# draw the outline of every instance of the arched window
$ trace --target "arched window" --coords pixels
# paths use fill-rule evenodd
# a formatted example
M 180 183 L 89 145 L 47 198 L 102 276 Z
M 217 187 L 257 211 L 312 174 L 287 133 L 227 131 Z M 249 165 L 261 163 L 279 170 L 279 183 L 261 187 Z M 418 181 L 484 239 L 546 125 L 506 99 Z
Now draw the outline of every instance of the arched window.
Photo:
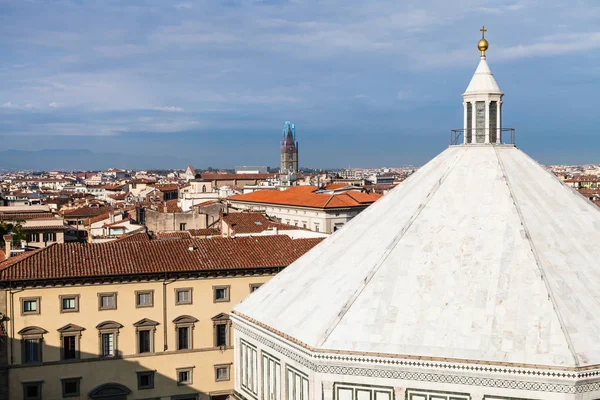
M 132 391 L 125 386 L 117 383 L 106 383 L 96 387 L 88 393 L 90 399 L 115 400 L 126 400 L 127 397 Z
M 187 315 L 183 315 L 173 320 L 177 334 L 176 337 L 176 350 L 180 350 L 193 349 L 193 333 L 194 325 L 198 320 L 191 316 Z
M 102 357 L 114 357 L 118 355 L 118 339 L 119 329 L 123 327 L 122 325 L 117 322 L 113 321 L 105 321 L 95 326 L 98 330 L 99 338 L 99 355 Z
M 205 193 L 206 191 L 206 185 L 203 185 L 202 188 L 202 192 Z
M 42 352 L 43 336 L 47 331 L 39 327 L 33 326 L 24 328 L 17 333 L 22 336 L 22 363 L 37 363 L 42 362 Z

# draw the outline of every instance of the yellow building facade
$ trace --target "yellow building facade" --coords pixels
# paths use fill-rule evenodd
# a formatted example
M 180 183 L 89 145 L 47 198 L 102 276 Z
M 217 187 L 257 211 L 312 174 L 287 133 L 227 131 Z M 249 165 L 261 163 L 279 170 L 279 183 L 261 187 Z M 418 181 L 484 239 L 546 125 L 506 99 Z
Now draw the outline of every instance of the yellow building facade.
M 58 258 L 58 274 L 69 275 L 69 265 L 83 264 L 93 272 L 84 277 L 63 277 L 48 279 L 1 280 L 0 311 L 3 315 L 4 355 L 0 359 L 8 378 L 8 393 L 3 394 L 5 399 L 33 400 L 66 398 L 115 400 L 130 399 L 220 399 L 233 390 L 233 363 L 232 330 L 229 314 L 232 307 L 269 279 L 291 260 L 282 260 L 281 266 L 257 265 L 268 262 L 242 257 L 250 241 L 235 239 L 240 254 L 233 256 L 233 268 L 207 268 L 208 261 L 192 270 L 186 252 L 200 252 L 202 257 L 223 257 L 221 249 L 215 248 L 213 253 L 197 248 L 214 239 L 170 241 L 177 244 L 171 255 L 148 243 L 136 251 L 133 245 L 128 246 L 133 253 L 159 252 L 158 257 L 166 264 L 175 263 L 163 272 L 147 272 L 148 265 L 132 265 L 132 271 L 139 270 L 140 274 L 107 275 L 101 266 L 95 267 L 89 249 L 104 246 L 103 251 L 112 251 L 108 245 L 83 245 L 87 254 L 77 254 L 80 245 L 56 245 L 30 256 L 41 260 L 14 261 L 2 272 L 19 267 L 26 273 L 42 275 L 35 268 L 45 268 L 40 254 L 51 252 L 66 253 L 67 261 Z M 319 241 L 299 239 L 288 243 L 300 247 L 299 255 Z M 256 242 L 258 248 L 271 245 L 260 238 L 247 238 Z M 215 239 L 231 251 L 232 240 Z M 192 242 L 200 246 L 188 246 Z

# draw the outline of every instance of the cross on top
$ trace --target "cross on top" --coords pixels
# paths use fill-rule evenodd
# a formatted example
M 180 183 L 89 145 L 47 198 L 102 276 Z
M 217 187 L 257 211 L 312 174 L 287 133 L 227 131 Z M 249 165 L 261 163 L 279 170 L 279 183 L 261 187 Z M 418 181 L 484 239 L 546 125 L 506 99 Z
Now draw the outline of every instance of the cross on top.
M 483 25 L 482 28 L 480 30 L 482 33 L 482 38 L 486 37 L 485 36 L 485 32 L 487 32 L 487 31 Z

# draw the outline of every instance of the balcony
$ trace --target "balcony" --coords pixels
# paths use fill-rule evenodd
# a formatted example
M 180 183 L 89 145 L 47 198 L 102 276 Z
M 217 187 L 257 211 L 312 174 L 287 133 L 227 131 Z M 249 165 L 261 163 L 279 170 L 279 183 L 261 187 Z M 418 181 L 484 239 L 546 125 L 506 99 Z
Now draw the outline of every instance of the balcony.
M 489 129 L 482 128 L 478 129 L 472 128 L 474 129 L 454 129 L 450 131 L 450 145 L 475 144 L 496 144 L 515 145 L 515 128 L 503 128 Z M 485 142 L 487 137 L 490 137 L 489 142 Z M 466 135 L 467 141 L 463 140 Z

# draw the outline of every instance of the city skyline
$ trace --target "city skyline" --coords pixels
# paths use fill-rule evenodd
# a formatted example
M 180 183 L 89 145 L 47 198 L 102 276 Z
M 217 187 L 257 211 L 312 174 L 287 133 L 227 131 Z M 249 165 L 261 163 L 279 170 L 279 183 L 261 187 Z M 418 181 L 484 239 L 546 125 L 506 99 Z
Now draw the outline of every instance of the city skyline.
M 478 29 L 485 23 L 490 44 L 488 61 L 506 96 L 504 100 L 504 126 L 517 128 L 516 143 L 543 164 L 599 163 L 593 96 L 597 86 L 600 33 L 595 30 L 600 8 L 589 0 L 562 5 L 499 1 L 475 2 L 465 0 L 450 5 L 439 1 L 400 5 L 390 2 L 335 2 L 316 6 L 309 2 L 179 2 L 137 2 L 124 7 L 118 3 L 36 2 L 3 3 L 1 44 L 4 55 L 0 75 L 5 83 L 0 91 L 0 150 L 85 149 L 98 153 L 139 154 L 164 162 L 173 159 L 198 166 L 277 165 L 281 122 L 294 120 L 302 139 L 302 166 L 329 168 L 422 164 L 447 146 L 449 129 L 462 127 L 462 94 L 478 62 Z

